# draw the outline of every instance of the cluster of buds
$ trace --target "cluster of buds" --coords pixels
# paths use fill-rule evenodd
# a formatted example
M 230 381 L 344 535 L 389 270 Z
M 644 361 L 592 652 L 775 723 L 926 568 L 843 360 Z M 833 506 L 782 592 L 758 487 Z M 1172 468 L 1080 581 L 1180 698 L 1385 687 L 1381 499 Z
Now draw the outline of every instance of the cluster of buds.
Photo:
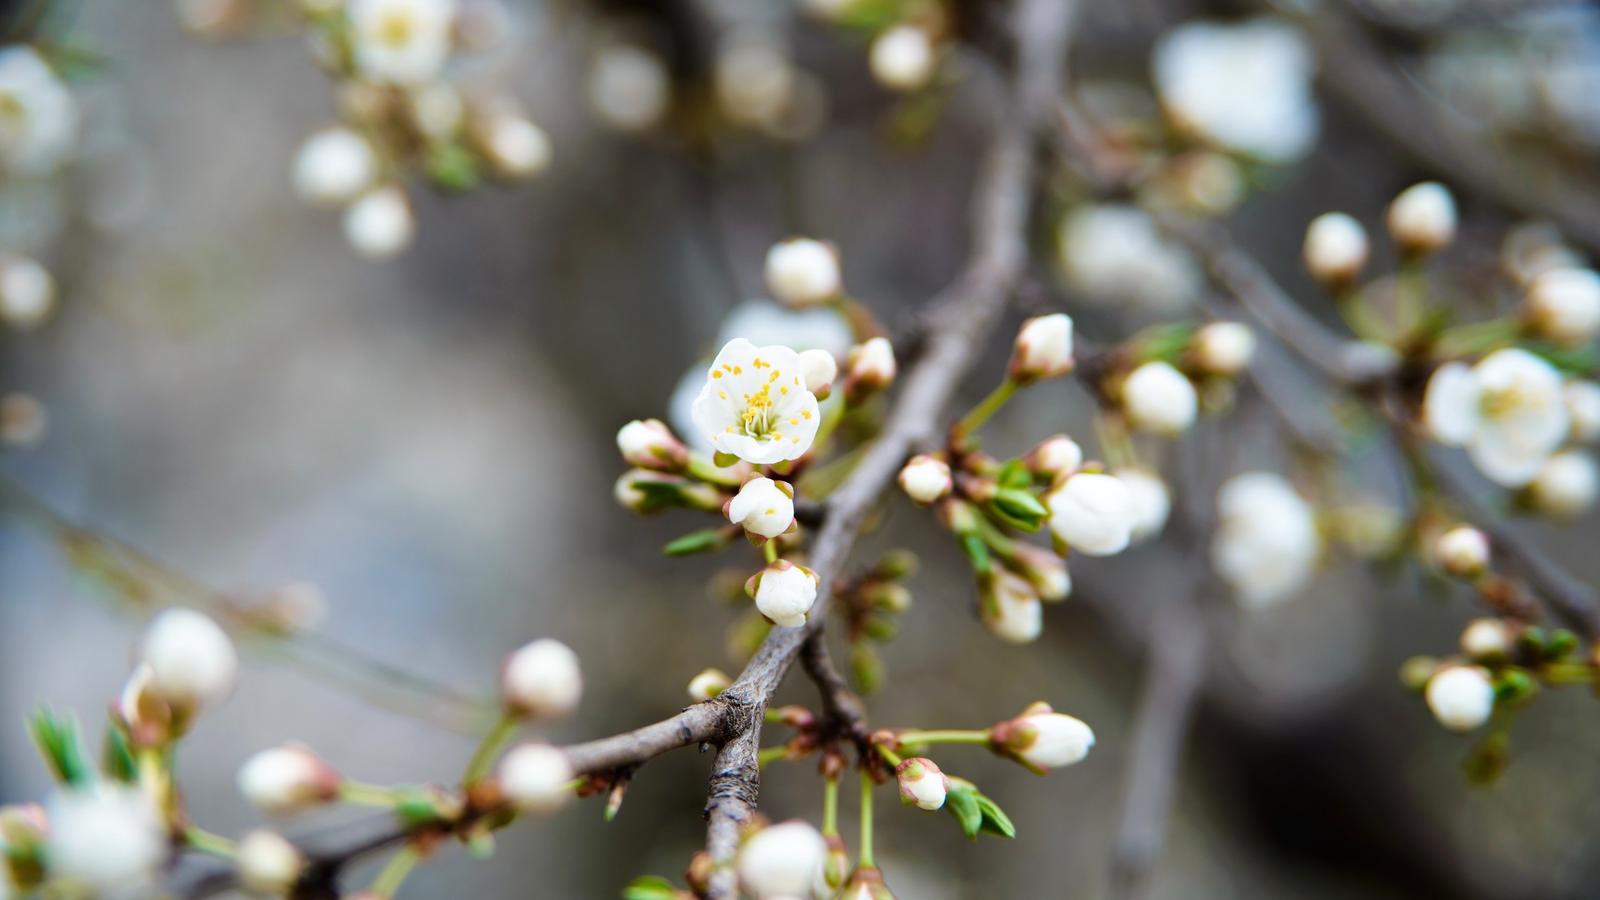
M 907 612 L 913 603 L 911 590 L 902 582 L 916 571 L 917 560 L 909 551 L 899 550 L 887 554 L 867 571 L 837 586 L 834 593 L 838 609 L 836 614 L 844 617 L 844 632 L 851 648 L 850 661 L 856 684 L 865 693 L 876 692 L 883 679 L 883 664 L 872 645 L 893 640 L 898 630 L 897 617 Z
M 342 123 L 315 132 L 303 142 L 294 164 L 293 184 L 309 204 L 344 208 L 343 233 L 357 253 L 374 258 L 396 255 L 412 242 L 416 226 L 404 182 L 415 172 L 447 190 L 467 190 L 487 174 L 513 181 L 535 175 L 548 165 L 552 151 L 548 137 L 505 94 L 471 92 L 450 80 L 450 64 L 459 51 L 476 49 L 494 29 L 471 17 L 506 14 L 486 7 L 459 8 L 455 0 L 337 0 L 305 4 L 310 43 L 318 61 L 336 84 Z
M 1488 617 L 1471 620 L 1462 630 L 1459 641 L 1460 655 L 1443 660 L 1420 656 L 1407 661 L 1401 671 L 1402 682 L 1422 693 L 1430 712 L 1443 727 L 1454 732 L 1472 732 L 1489 722 L 1496 709 L 1525 703 L 1537 693 L 1538 685 L 1600 684 L 1600 669 L 1593 658 L 1582 655 L 1580 638 L 1568 629 L 1548 630 L 1514 617 Z
M 176 608 L 159 613 L 152 621 L 139 648 L 139 661 L 113 708 L 113 719 L 123 728 L 132 747 L 160 748 L 181 737 L 202 707 L 220 702 L 233 690 L 238 670 L 238 656 L 228 635 L 209 617 L 195 610 Z
M 1128 424 L 1138 431 L 1174 438 L 1193 427 L 1204 400 L 1208 409 L 1224 405 L 1233 394 L 1232 384 L 1246 371 L 1254 355 L 1257 340 L 1251 328 L 1243 323 L 1223 320 L 1192 326 L 1157 326 L 1129 340 L 1101 371 L 1098 386 L 1105 406 L 1120 410 Z

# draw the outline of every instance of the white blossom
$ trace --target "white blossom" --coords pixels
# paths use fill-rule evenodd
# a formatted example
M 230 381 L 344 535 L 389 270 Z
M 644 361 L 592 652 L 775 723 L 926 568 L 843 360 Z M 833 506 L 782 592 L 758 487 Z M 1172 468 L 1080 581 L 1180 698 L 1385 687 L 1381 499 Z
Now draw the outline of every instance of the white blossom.
M 315 132 L 303 142 L 295 158 L 293 173 L 294 188 L 305 201 L 321 205 L 340 205 L 353 200 L 372 185 L 377 177 L 379 166 L 377 156 L 370 142 L 362 135 L 350 128 L 339 126 Z
M 250 832 L 239 840 L 235 853 L 236 864 L 241 882 L 249 889 L 271 894 L 281 894 L 289 889 L 301 875 L 305 865 L 305 858 L 292 844 L 280 835 L 270 830 L 258 829 Z
M 1140 468 L 1122 468 L 1112 472 L 1128 489 L 1134 512 L 1131 540 L 1135 542 L 1144 540 L 1157 534 L 1163 529 L 1170 513 L 1171 503 L 1170 493 L 1165 483 L 1156 473 Z
M 1239 322 L 1219 321 L 1206 324 L 1195 331 L 1191 344 L 1191 351 L 1195 365 L 1205 373 L 1228 377 L 1236 376 L 1247 368 L 1254 354 L 1256 343 L 1255 333 L 1250 327 Z
M 1191 254 L 1165 238 L 1145 212 L 1130 205 L 1079 206 L 1065 219 L 1059 233 L 1058 251 L 1071 288 L 1087 300 L 1103 304 L 1126 303 L 1159 312 L 1172 312 L 1188 307 L 1200 297 L 1205 277 Z
M 687 690 L 690 697 L 697 702 L 701 702 L 711 699 L 726 690 L 732 683 L 730 677 L 719 669 L 713 668 L 707 668 L 699 673 L 689 682 Z
M 1133 425 L 1142 430 L 1165 435 L 1175 435 L 1189 428 L 1194 422 L 1198 407 L 1198 398 L 1193 385 L 1184 375 L 1171 365 L 1163 361 L 1151 361 L 1141 365 L 1128 375 L 1122 386 L 1122 398 L 1124 409 Z
M 35 326 L 48 317 L 54 306 L 56 293 L 54 279 L 48 270 L 34 259 L 23 256 L 6 256 L 0 263 L 0 320 L 13 327 L 24 328 Z
M 1546 515 L 1560 519 L 1574 518 L 1584 513 L 1593 505 L 1600 486 L 1600 475 L 1597 471 L 1595 459 L 1587 453 L 1569 450 L 1554 454 L 1545 463 L 1528 487 L 1529 495 L 1535 508 Z
M 446 140 L 454 137 L 460 130 L 467 117 L 467 105 L 460 91 L 450 84 L 433 81 L 410 94 L 411 115 L 418 129 L 425 135 L 436 140 Z
M 22 44 L 13 44 L 0 50 L 0 167 L 15 176 L 36 177 L 50 175 L 72 152 L 78 136 L 80 117 L 78 106 L 70 91 L 33 48 Z
M 1439 671 L 1430 678 L 1425 689 L 1425 701 L 1436 719 L 1449 730 L 1463 732 L 1475 729 L 1487 722 L 1493 710 L 1495 692 L 1487 670 L 1477 666 L 1449 666 Z
M 419 85 L 435 78 L 449 59 L 455 0 L 349 0 L 347 11 L 351 27 L 355 66 L 360 75 L 368 80 L 403 85 Z
M 874 39 L 869 50 L 869 63 L 872 74 L 880 84 L 897 91 L 914 91 L 927 85 L 936 71 L 937 51 L 933 38 L 924 28 L 908 24 L 902 24 L 887 29 Z
M 1086 723 L 1074 717 L 1056 712 L 1043 702 L 1032 705 L 1016 718 L 1002 723 L 990 731 L 992 743 L 1023 764 L 1038 772 L 1072 765 L 1084 759 L 1095 743 L 1094 733 Z
M 509 708 L 519 714 L 539 718 L 550 718 L 568 715 L 577 707 L 582 693 L 582 679 L 578 655 L 563 643 L 547 638 L 533 641 L 509 655 L 502 666 L 500 681 L 501 692 Z
M 896 768 L 897 783 L 903 801 L 925 810 L 937 810 L 943 806 L 947 795 L 946 779 L 939 766 L 933 760 L 922 757 L 904 759 Z
M 1026 579 L 1009 571 L 997 570 L 984 586 L 979 604 L 980 620 L 994 636 L 1007 643 L 1022 644 L 1036 640 L 1042 632 L 1042 603 L 1035 587 Z
M 1317 112 L 1310 85 L 1315 63 L 1310 48 L 1297 30 L 1278 20 L 1260 18 L 1238 24 L 1195 22 L 1177 27 L 1159 39 L 1153 52 L 1155 80 L 1164 107 L 1178 126 L 1225 148 L 1272 163 L 1289 163 L 1307 153 L 1318 131 Z
M 577 775 L 561 750 L 547 744 L 525 743 L 514 748 L 505 755 L 498 768 L 498 778 L 501 790 L 510 801 L 521 809 L 537 813 L 553 812 L 574 795 L 569 785 Z
M 1029 319 L 1023 323 L 1015 340 L 1009 372 L 1013 380 L 1024 383 L 1068 374 L 1074 366 L 1073 347 L 1073 321 L 1068 315 L 1056 313 Z
M 173 608 L 164 611 L 151 622 L 141 643 L 140 660 L 150 668 L 150 687 L 163 698 L 175 704 L 192 705 L 217 702 L 226 697 L 233 689 L 238 669 L 237 653 L 230 638 L 212 619 L 193 609 Z
M 789 56 L 776 37 L 767 31 L 754 28 L 742 28 L 726 36 L 719 44 L 714 70 L 714 85 L 720 107 L 731 120 L 742 125 L 771 129 L 778 126 L 793 100 L 797 77 Z
M 810 238 L 794 238 L 774 244 L 766 254 L 764 270 L 765 281 L 774 298 L 797 309 L 819 305 L 839 295 L 842 285 L 842 276 L 837 252 L 829 244 Z
M 1590 443 L 1600 440 L 1600 384 L 1592 381 L 1571 381 L 1563 387 L 1563 395 L 1570 422 L 1571 439 L 1581 442 Z
M 808 823 L 799 820 L 766 826 L 748 838 L 739 850 L 736 867 L 741 887 L 756 900 L 797 900 L 811 896 L 812 889 L 819 877 L 827 850 L 825 842 L 818 831 Z
M 1424 182 L 1411 186 L 1399 194 L 1387 209 L 1386 223 L 1391 235 L 1402 248 L 1413 253 L 1430 252 L 1447 246 L 1454 238 L 1457 225 L 1457 216 L 1454 198 L 1446 187 L 1435 182 Z
M 1434 545 L 1434 559 L 1441 569 L 1455 576 L 1466 578 L 1476 577 L 1487 568 L 1490 558 L 1490 543 L 1488 537 L 1480 530 L 1471 526 L 1461 525 L 1446 531 L 1437 538 Z
M 620 429 L 617 436 L 617 445 L 625 462 L 632 466 L 663 471 L 678 471 L 686 465 L 688 460 L 688 450 L 664 423 L 656 419 L 632 420 Z
M 1545 461 L 1568 435 L 1569 425 L 1560 374 L 1544 360 L 1516 347 L 1495 351 L 1470 368 L 1462 363 L 1447 363 L 1435 371 L 1425 388 L 1423 422 L 1435 440 L 1448 446 L 1465 446 L 1477 467 L 1491 480 L 1506 487 L 1520 487 L 1535 478 Z
M 766 465 L 798 458 L 809 450 L 820 422 L 816 397 L 803 384 L 797 352 L 783 345 L 758 346 L 738 337 L 724 346 L 708 370 L 707 379 L 692 407 L 694 423 L 718 452 L 730 454 L 755 465 Z
M 1573 268 L 1554 268 L 1538 276 L 1529 287 L 1525 302 L 1529 324 L 1541 334 L 1561 343 L 1578 344 L 1591 341 L 1600 330 L 1600 275 L 1591 269 Z
M 1505 658 L 1512 649 L 1515 635 L 1507 623 L 1499 618 L 1478 618 L 1469 623 L 1460 636 L 1460 647 L 1467 656 L 1475 660 L 1495 660 Z
M 606 124 L 621 131 L 636 132 L 648 129 L 661 120 L 670 99 L 670 76 L 664 64 L 656 54 L 642 48 L 625 44 L 612 44 L 601 49 L 592 61 L 587 84 L 589 102 L 597 116 Z
M 497 171 L 505 177 L 515 179 L 530 177 L 542 171 L 549 165 L 552 155 L 551 141 L 544 130 L 524 116 L 509 114 L 498 114 L 491 117 L 483 128 L 482 141 L 486 155 Z
M 789 530 L 795 520 L 792 485 L 764 477 L 757 477 L 745 482 L 737 493 L 727 504 L 726 515 L 731 523 L 744 527 L 750 534 L 768 539 L 775 538 Z
M 805 624 L 806 615 L 814 604 L 820 579 L 811 569 L 780 559 L 769 564 L 747 582 L 746 591 L 752 596 L 759 611 L 779 627 L 798 627 Z
M 1052 478 L 1073 473 L 1083 464 L 1083 452 L 1080 446 L 1067 435 L 1061 434 L 1044 439 L 1022 458 L 1030 470 L 1036 474 Z
M 1217 505 L 1219 520 L 1211 548 L 1211 561 L 1219 577 L 1234 589 L 1240 602 L 1249 607 L 1262 607 L 1279 602 L 1302 587 L 1309 579 L 1323 547 L 1313 509 L 1282 477 L 1270 472 L 1250 472 L 1230 478 L 1219 490 Z
M 369 258 L 383 258 L 393 256 L 408 247 L 415 235 L 415 221 L 403 189 L 394 185 L 377 187 L 363 195 L 346 209 L 343 221 L 343 229 L 347 240 L 358 253 Z
M 930 504 L 948 495 L 952 489 L 953 481 L 949 465 L 941 459 L 924 454 L 912 457 L 901 470 L 898 477 L 899 484 L 909 497 L 918 503 Z
M 1080 472 L 1067 477 L 1044 498 L 1049 512 L 1049 526 L 1054 536 L 1073 550 L 1092 556 L 1108 556 L 1121 552 L 1130 542 L 1137 515 L 1134 498 L 1124 482 L 1112 475 Z
M 799 363 L 802 380 L 806 388 L 821 400 L 826 398 L 831 392 L 831 385 L 838 376 L 838 364 L 832 353 L 819 349 L 806 349 L 799 352 Z
M 897 375 L 897 364 L 892 346 L 886 338 L 880 336 L 871 338 L 851 348 L 846 361 L 846 395 L 854 403 L 873 393 L 885 389 Z
M 1366 266 L 1369 256 L 1369 241 L 1365 228 L 1355 219 L 1344 212 L 1330 212 L 1317 216 L 1308 226 L 1302 249 L 1303 260 L 1308 271 L 1321 282 L 1337 285 L 1346 284 L 1354 280 Z
M 1066 599 L 1072 592 L 1072 582 L 1066 561 L 1054 552 L 1019 541 L 1011 551 L 1009 562 L 1013 568 L 1029 582 L 1041 600 L 1054 602 Z
M 285 745 L 261 751 L 249 758 L 238 773 L 238 785 L 242 794 L 253 804 L 268 812 L 283 813 L 300 811 L 332 800 L 337 796 L 341 779 L 338 772 L 307 748 L 296 744 Z
M 152 887 L 158 869 L 168 853 L 168 840 L 153 802 L 142 792 L 115 784 L 100 783 L 86 787 L 62 789 L 47 803 L 48 835 L 45 851 L 51 877 L 85 887 L 91 896 L 140 896 Z

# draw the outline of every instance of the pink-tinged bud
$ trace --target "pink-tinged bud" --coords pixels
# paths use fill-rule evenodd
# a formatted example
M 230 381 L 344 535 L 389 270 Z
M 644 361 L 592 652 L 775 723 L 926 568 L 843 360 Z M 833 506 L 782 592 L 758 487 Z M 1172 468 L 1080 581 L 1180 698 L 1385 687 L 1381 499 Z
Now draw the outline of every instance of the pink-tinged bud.
M 270 813 L 287 813 L 301 811 L 333 800 L 338 796 L 341 779 L 339 773 L 308 748 L 298 744 L 288 744 L 259 752 L 241 767 L 238 777 L 238 784 L 243 795 L 255 805 Z
M 806 614 L 814 604 L 820 579 L 816 573 L 805 567 L 796 565 L 780 558 L 746 581 L 746 591 L 754 600 L 759 611 L 779 627 L 802 627 L 806 621 Z
M 302 633 L 314 627 L 325 618 L 327 610 L 327 599 L 320 587 L 310 582 L 295 582 L 283 586 L 273 591 L 261 600 L 260 605 L 249 611 L 256 623 L 278 635 L 289 636 Z
M 826 399 L 831 393 L 833 382 L 838 378 L 838 365 L 832 353 L 818 349 L 810 349 L 799 352 L 798 359 L 800 372 L 805 388 L 813 394 L 819 402 Z
M 1434 558 L 1439 567 L 1449 574 L 1462 578 L 1476 578 L 1487 570 L 1491 554 L 1489 538 L 1482 531 L 1471 526 L 1461 525 L 1446 531 L 1437 538 L 1434 544 Z
M 1093 731 L 1087 724 L 1074 717 L 1054 712 L 1047 704 L 1040 702 L 1032 705 L 1016 718 L 995 725 L 990 731 L 991 750 L 1015 760 L 1037 773 L 1074 764 L 1085 758 L 1095 742 Z
M 1024 463 L 1035 475 L 1051 479 L 1073 473 L 1082 465 L 1084 456 L 1081 447 L 1067 435 L 1061 434 L 1046 438 L 1021 458 Z
M 827 845 L 818 831 L 807 822 L 792 821 L 766 827 L 749 837 L 739 851 L 736 867 L 740 883 L 746 893 L 759 900 L 775 900 L 808 897 L 821 872 L 827 852 Z
M 122 725 L 132 745 L 137 748 L 158 747 L 175 738 L 180 725 L 170 704 L 151 689 L 151 668 L 141 663 L 133 672 L 113 707 L 113 715 Z
M 731 685 L 731 678 L 719 669 L 713 668 L 707 668 L 698 674 L 689 682 L 688 691 L 691 698 L 697 702 L 702 702 L 713 698 L 720 694 Z
M 501 692 L 508 710 L 516 715 L 540 718 L 551 718 L 567 715 L 576 708 L 582 693 L 582 681 L 578 657 L 570 648 L 555 639 L 540 639 L 526 645 L 508 656 L 502 667 L 500 681 Z
M 750 535 L 764 540 L 774 538 L 793 529 L 795 524 L 793 487 L 787 483 L 764 477 L 758 477 L 745 482 L 736 495 L 725 504 L 724 514 L 732 524 L 742 526 Z
M 850 874 L 850 857 L 841 835 L 825 835 L 827 850 L 823 867 L 823 879 L 829 891 L 837 891 L 842 888 Z
M 666 472 L 680 472 L 687 466 L 689 455 L 687 447 L 677 438 L 666 424 L 657 419 L 632 420 L 620 429 L 617 436 L 617 443 L 623 458 L 630 466 Z
M 140 646 L 140 661 L 150 669 L 149 689 L 175 705 L 190 708 L 219 701 L 232 691 L 237 674 L 238 658 L 232 642 L 224 631 L 209 617 L 193 609 L 171 608 L 154 617 Z
M 920 757 L 903 760 L 895 770 L 902 801 L 926 810 L 936 810 L 942 807 L 946 799 L 947 789 L 946 779 L 941 770 L 932 760 Z
M 1066 561 L 1051 551 L 1018 541 L 1013 547 L 1010 562 L 1013 567 L 1031 584 L 1041 600 L 1054 602 L 1066 599 L 1071 594 L 1072 584 Z
M 1030 319 L 1024 322 L 1016 338 L 1009 368 L 1009 378 L 1023 384 L 1069 374 L 1075 366 L 1073 352 L 1073 321 L 1066 314 L 1052 314 Z
M 860 403 L 868 397 L 888 387 L 896 376 L 897 366 L 892 345 L 885 337 L 875 337 L 852 348 L 847 357 L 845 384 L 846 400 L 852 404 Z
M 518 808 L 537 813 L 553 812 L 574 795 L 569 786 L 576 775 L 565 755 L 558 749 L 547 744 L 527 743 L 519 746 L 507 753 L 498 768 L 498 779 L 501 791 Z
M 985 584 L 979 600 L 980 617 L 986 627 L 998 638 L 1009 643 L 1020 644 L 1036 640 L 1042 631 L 1042 608 L 1038 594 L 1032 585 L 1021 577 L 1006 571 L 997 571 Z
M 241 882 L 248 888 L 267 894 L 281 895 L 294 885 L 305 867 L 305 858 L 289 841 L 271 830 L 258 829 L 247 834 L 239 842 L 236 849 L 235 860 Z
M 918 455 L 911 458 L 901 470 L 898 477 L 899 484 L 909 497 L 918 503 L 928 505 L 949 495 L 953 485 L 953 479 L 949 465 L 941 459 L 928 455 Z
M 840 900 L 896 900 L 885 882 L 881 870 L 874 867 L 860 867 L 853 874 L 848 884 L 840 896 Z
M 710 512 L 721 511 L 727 497 L 711 485 L 699 482 L 692 482 L 680 476 L 651 470 L 635 468 L 624 473 L 615 484 L 614 497 L 621 506 L 638 514 L 649 515 L 671 507 L 684 507 Z

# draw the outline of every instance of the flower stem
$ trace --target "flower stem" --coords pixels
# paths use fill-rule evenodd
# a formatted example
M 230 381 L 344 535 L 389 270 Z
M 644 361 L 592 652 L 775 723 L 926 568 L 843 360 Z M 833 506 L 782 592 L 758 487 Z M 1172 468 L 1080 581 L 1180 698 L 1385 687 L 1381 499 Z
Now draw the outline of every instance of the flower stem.
M 769 764 L 784 759 L 788 752 L 787 747 L 782 745 L 772 747 L 762 748 L 758 753 L 758 766 L 763 767 Z
M 514 734 L 519 724 L 518 718 L 507 711 L 501 715 L 499 719 L 477 748 L 466 769 L 463 778 L 463 785 L 471 785 L 482 779 L 486 774 L 501 750 Z
M 400 803 L 400 790 L 394 788 L 360 782 L 345 780 L 339 784 L 339 798 L 344 802 L 355 805 L 383 808 L 394 808 Z
M 952 430 L 961 439 L 973 434 L 1014 395 L 1019 386 L 1014 380 L 1007 378 L 960 420 Z
M 989 732 L 983 729 L 957 730 L 908 731 L 902 732 L 897 736 L 901 745 L 945 743 L 987 744 L 990 739 Z
M 1584 663 L 1551 663 L 1541 668 L 1538 673 L 1549 683 L 1563 685 L 1593 683 L 1596 679 L 1595 669 Z
M 184 830 L 184 842 L 190 847 L 201 852 L 224 858 L 233 858 L 235 850 L 235 844 L 227 838 L 205 830 L 196 826 L 191 826 Z
M 763 545 L 763 552 L 765 560 L 768 564 L 775 563 L 778 559 L 778 547 L 775 539 L 768 539 Z
M 873 855 L 873 827 L 874 821 L 872 792 L 875 785 L 868 771 L 864 767 L 861 772 L 860 833 L 859 866 L 863 868 L 870 868 L 875 866 Z
M 690 453 L 687 471 L 690 476 L 699 480 L 724 487 L 738 488 L 740 484 L 737 471 L 733 468 L 724 469 L 716 466 L 714 462 L 698 454 Z
M 901 764 L 902 760 L 897 754 L 882 744 L 878 744 L 876 747 L 877 752 L 890 764 L 897 767 Z
M 414 844 L 408 844 L 395 853 L 374 880 L 369 890 L 370 895 L 381 898 L 392 898 L 409 875 L 422 858 L 422 853 Z
M 838 807 L 839 781 L 837 777 L 827 777 L 824 781 L 823 816 L 822 823 L 822 834 L 826 837 L 838 835 Z

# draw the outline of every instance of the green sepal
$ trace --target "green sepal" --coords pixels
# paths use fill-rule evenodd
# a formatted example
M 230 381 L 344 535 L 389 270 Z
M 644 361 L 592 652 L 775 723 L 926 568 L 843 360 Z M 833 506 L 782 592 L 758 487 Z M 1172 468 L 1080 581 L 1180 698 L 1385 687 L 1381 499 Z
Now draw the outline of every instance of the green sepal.
M 59 782 L 76 787 L 87 785 L 94 778 L 94 771 L 88 762 L 79 738 L 76 720 L 69 715 L 58 716 L 47 708 L 41 708 L 32 718 L 29 728 L 30 734 L 54 776 Z
M 678 891 L 670 880 L 662 876 L 647 875 L 636 878 L 624 888 L 622 894 L 623 900 L 674 900 L 678 895 Z
M 961 535 L 962 546 L 968 556 L 974 570 L 980 577 L 989 575 L 992 567 L 992 563 L 987 545 L 978 533 L 968 533 Z
M 977 798 L 977 791 L 968 789 L 952 789 L 947 794 L 944 808 L 957 820 L 967 837 L 974 840 L 983 825 L 985 817 Z
M 1009 488 L 1024 489 L 1030 487 L 1033 481 L 1033 475 L 1020 459 L 1013 459 L 1006 462 L 996 475 L 997 482 L 1003 488 Z
M 981 831 L 1003 837 L 1012 838 L 1016 837 L 1016 830 L 1010 819 L 994 801 L 983 794 L 975 792 L 975 799 L 982 815 Z
M 120 728 L 113 727 L 107 730 L 104 744 L 102 767 L 106 775 L 114 780 L 125 783 L 134 783 L 138 780 L 137 765 L 126 735 Z
M 716 552 L 727 547 L 735 533 L 732 529 L 721 527 L 713 527 L 695 531 L 676 538 L 664 546 L 662 551 L 665 555 L 676 557 L 708 552 Z
M 438 185 L 450 191 L 466 191 L 476 186 L 480 179 L 477 161 L 468 150 L 456 143 L 441 143 L 433 146 L 427 151 L 426 166 L 427 175 Z

